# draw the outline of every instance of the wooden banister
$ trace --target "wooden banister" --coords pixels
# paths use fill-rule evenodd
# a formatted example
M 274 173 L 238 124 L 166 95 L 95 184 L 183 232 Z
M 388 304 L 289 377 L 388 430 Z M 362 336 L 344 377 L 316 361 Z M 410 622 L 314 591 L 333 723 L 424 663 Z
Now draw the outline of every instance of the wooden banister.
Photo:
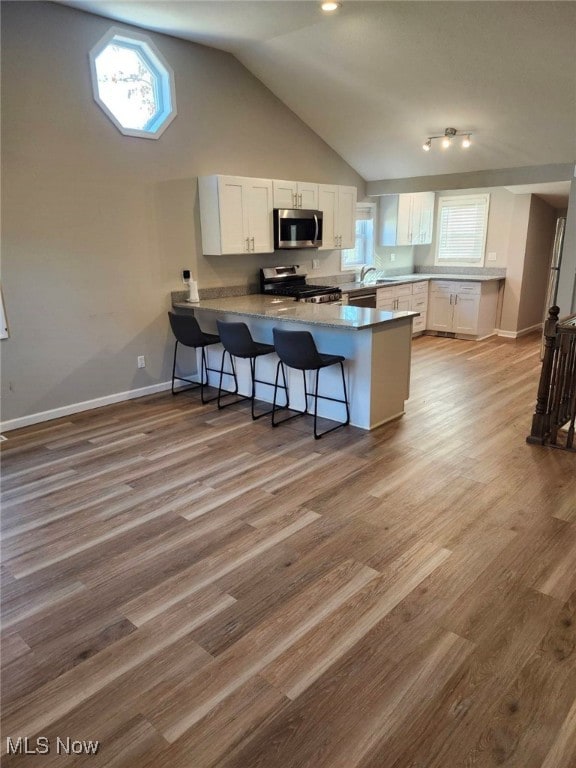
M 526 438 L 529 443 L 559 447 L 575 451 L 574 442 L 576 407 L 576 314 L 559 322 L 559 308 L 554 306 L 550 308 L 544 331 L 545 343 L 535 411 L 532 420 L 531 434 Z

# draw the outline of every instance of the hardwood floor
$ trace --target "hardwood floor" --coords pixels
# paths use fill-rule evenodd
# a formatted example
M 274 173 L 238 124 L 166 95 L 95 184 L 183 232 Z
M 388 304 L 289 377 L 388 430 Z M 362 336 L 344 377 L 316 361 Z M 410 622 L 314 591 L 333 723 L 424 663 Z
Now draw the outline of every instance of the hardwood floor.
M 137 400 L 12 432 L 2 445 L 3 511 L 2 603 L 3 753 L 21 737 L 29 737 L 29 750 L 50 739 L 47 754 L 4 754 L 2 766 L 109 766 L 115 768 L 371 768 L 576 768 L 576 455 L 525 444 L 537 391 L 540 343 L 534 336 L 512 341 L 493 339 L 479 343 L 428 337 L 414 341 L 411 395 L 404 419 L 368 434 L 348 427 L 314 442 L 309 421 L 298 420 L 272 431 L 267 420 L 251 422 L 246 404 L 221 411 L 200 405 L 196 394 L 162 395 Z M 62 753 L 66 739 L 100 741 L 97 755 Z

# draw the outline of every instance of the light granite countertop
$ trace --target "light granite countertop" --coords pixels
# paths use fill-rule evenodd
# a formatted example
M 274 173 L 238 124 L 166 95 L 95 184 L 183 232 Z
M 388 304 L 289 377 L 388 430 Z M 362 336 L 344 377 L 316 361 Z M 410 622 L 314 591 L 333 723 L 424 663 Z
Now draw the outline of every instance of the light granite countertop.
M 233 314 L 276 321 L 286 321 L 353 330 L 361 330 L 397 322 L 402 319 L 419 316 L 419 312 L 405 311 L 388 311 L 326 303 L 320 304 L 301 302 L 279 297 L 271 297 L 258 294 L 205 300 L 192 304 L 187 302 L 175 301 L 172 306 L 178 311 L 194 311 L 195 309 L 223 314 Z
M 433 280 L 446 280 L 464 282 L 470 281 L 479 282 L 483 282 L 499 280 L 504 280 L 506 277 L 495 275 L 463 274 L 445 274 L 411 273 L 411 274 L 396 276 L 388 278 L 380 282 L 368 281 L 362 283 L 358 282 L 343 283 L 338 286 L 343 293 L 353 293 L 357 291 L 363 292 L 367 289 L 374 289 L 388 287 L 396 285 Z

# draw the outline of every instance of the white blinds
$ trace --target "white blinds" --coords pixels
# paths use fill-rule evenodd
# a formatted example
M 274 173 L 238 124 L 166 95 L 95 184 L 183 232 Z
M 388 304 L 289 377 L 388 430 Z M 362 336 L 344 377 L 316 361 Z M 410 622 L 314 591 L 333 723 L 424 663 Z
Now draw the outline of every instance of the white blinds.
M 441 197 L 439 201 L 437 260 L 468 261 L 484 261 L 489 200 L 489 194 L 482 194 L 473 196 Z

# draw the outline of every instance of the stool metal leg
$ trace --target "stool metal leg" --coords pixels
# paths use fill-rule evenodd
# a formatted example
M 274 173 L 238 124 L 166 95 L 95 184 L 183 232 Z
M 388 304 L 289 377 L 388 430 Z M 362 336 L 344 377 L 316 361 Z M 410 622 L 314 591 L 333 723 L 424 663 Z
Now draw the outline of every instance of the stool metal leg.
M 257 357 L 249 357 L 251 381 L 251 392 L 249 396 L 244 396 L 239 394 L 238 380 L 233 355 L 228 353 L 231 365 L 231 372 L 224 371 L 224 366 L 226 350 L 224 350 L 222 356 L 219 381 L 218 398 L 218 408 L 221 409 L 239 402 L 243 400 L 251 400 L 251 416 L 253 420 L 257 420 L 265 416 L 272 414 L 273 408 L 265 411 L 259 414 L 255 413 L 256 389 L 256 384 L 259 383 L 273 386 L 271 382 L 259 380 L 256 376 L 256 365 Z M 224 374 L 233 376 L 234 380 L 234 390 L 230 392 L 226 390 L 224 396 L 231 395 L 235 395 L 236 399 L 228 403 L 222 404 L 222 380 Z M 287 389 L 286 384 L 278 386 L 284 389 L 287 395 Z
M 214 369 L 210 369 L 208 365 L 207 358 L 206 348 L 202 346 L 201 353 L 201 367 L 200 386 L 201 400 L 203 404 L 207 404 L 216 400 L 217 400 L 217 395 L 209 398 L 205 398 L 204 393 L 204 388 L 209 385 L 208 372 L 210 370 L 214 371 Z
M 272 426 L 276 427 L 294 418 L 308 414 L 308 397 L 314 398 L 313 421 L 313 429 L 315 439 L 319 439 L 326 434 L 349 424 L 350 420 L 350 416 L 343 363 L 339 362 L 341 371 L 344 399 L 330 397 L 318 394 L 319 382 L 319 375 L 321 368 L 316 369 L 316 377 L 315 381 L 314 392 L 308 392 L 306 377 L 306 371 L 302 369 L 305 403 L 306 403 L 305 410 L 299 411 L 289 407 L 288 392 L 284 363 L 279 360 L 276 371 L 275 385 L 272 413 Z M 318 432 L 317 426 L 318 416 L 318 399 L 323 399 L 344 404 L 346 409 L 346 421 L 338 423 L 334 426 L 322 432 Z M 278 382 L 280 372 L 282 372 L 283 379 L 286 390 L 287 404 L 282 408 L 276 407 L 277 391 L 281 386 Z M 278 410 L 289 410 L 293 411 L 292 415 L 277 421 L 275 415 Z
M 208 370 L 215 370 L 208 367 L 205 347 L 201 347 L 201 356 L 200 379 L 198 382 L 192 380 L 188 378 L 182 377 L 176 375 L 177 358 L 177 354 L 179 342 L 176 339 L 174 350 L 172 372 L 171 391 L 173 396 L 189 390 L 200 388 L 201 401 L 204 405 L 217 399 L 216 397 L 210 398 L 205 398 L 204 393 L 204 387 L 208 385 Z M 176 380 L 186 382 L 191 386 L 186 387 L 182 387 L 175 391 L 174 385 Z
M 306 412 L 297 412 L 279 422 L 275 421 L 275 415 L 277 411 L 286 410 L 290 410 L 289 397 L 289 393 L 285 371 L 283 363 L 279 359 L 276 369 L 274 388 L 272 412 L 272 417 L 271 422 L 273 427 L 277 427 L 281 424 L 305 413 Z M 285 406 L 276 406 L 278 389 L 284 389 L 285 392 L 286 402 Z M 283 385 L 278 383 L 279 375 L 280 371 L 282 374 Z
M 350 418 L 345 379 L 343 363 L 341 361 L 340 364 L 343 386 L 344 400 L 318 395 L 318 390 L 320 367 L 316 372 L 316 377 L 314 399 L 314 435 L 315 439 L 319 439 L 323 436 L 339 428 L 349 424 Z M 346 408 L 346 421 L 339 423 L 335 426 L 328 429 L 320 433 L 317 430 L 317 416 L 318 398 L 344 403 Z
M 174 350 L 173 363 L 172 374 L 172 378 L 171 389 L 172 395 L 175 395 L 176 393 L 174 389 L 175 374 L 176 366 L 176 361 L 178 345 L 178 340 L 176 340 Z
M 218 389 L 217 402 L 218 409 L 222 409 L 230 405 L 234 404 L 234 402 L 223 404 L 221 403 L 222 393 L 222 380 L 224 374 L 233 376 L 235 389 L 232 391 L 226 391 L 226 395 L 238 395 L 238 381 L 232 355 L 229 355 L 231 366 L 231 372 L 225 372 L 224 369 L 226 350 L 224 349 L 222 354 Z

